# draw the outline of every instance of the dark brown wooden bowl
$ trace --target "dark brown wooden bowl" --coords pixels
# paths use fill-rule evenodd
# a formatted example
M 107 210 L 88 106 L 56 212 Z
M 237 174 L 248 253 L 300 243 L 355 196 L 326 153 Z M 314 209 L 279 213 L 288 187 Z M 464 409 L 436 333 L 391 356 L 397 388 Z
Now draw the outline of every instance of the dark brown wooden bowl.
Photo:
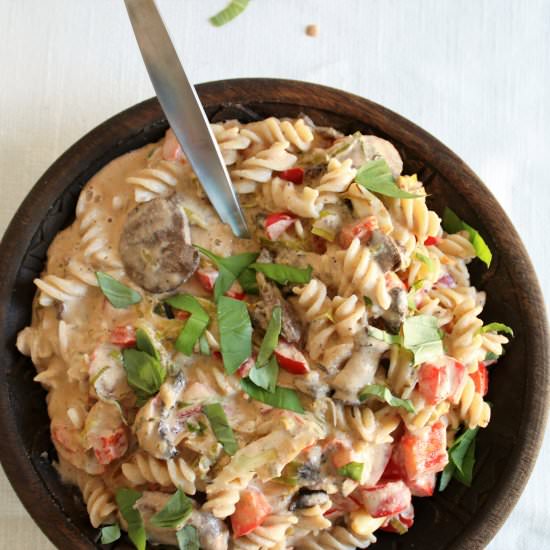
M 544 433 L 549 393 L 548 344 L 546 316 L 542 295 L 531 262 L 511 222 L 488 189 L 454 153 L 421 128 L 381 106 L 348 93 L 316 85 L 292 81 L 261 79 L 239 79 L 202 84 L 196 88 L 212 122 L 232 118 L 249 121 L 270 116 L 295 116 L 304 112 L 318 124 L 336 127 L 347 134 L 357 131 L 379 135 L 395 144 L 404 159 L 404 173 L 417 173 L 430 194 L 429 203 L 440 213 L 446 204 L 482 233 L 494 254 L 493 263 L 488 271 L 478 262 L 473 262 L 473 282 L 489 296 L 483 316 L 487 321 L 498 320 L 511 326 L 517 334 L 493 372 L 488 398 L 493 405 L 493 418 L 488 428 L 479 433 L 474 481 L 471 489 L 453 482 L 446 491 L 431 498 L 415 499 L 416 517 L 414 528 L 403 537 L 381 533 L 377 549 L 475 549 L 485 547 L 513 508 L 532 470 Z M 52 465 L 56 455 L 49 435 L 49 424 L 42 387 L 32 381 L 35 371 L 29 359 L 21 356 L 15 348 L 16 334 L 30 322 L 31 303 L 35 290 L 32 280 L 42 271 L 47 249 L 55 234 L 73 221 L 76 201 L 81 188 L 101 167 L 120 155 L 162 137 L 167 123 L 156 99 L 151 99 L 118 114 L 86 135 L 58 159 L 33 188 L 12 220 L 0 247 L 0 349 L 3 359 L 0 369 L 0 457 L 10 481 L 31 515 L 54 544 L 61 548 L 88 549 L 97 547 L 97 531 L 90 526 L 85 508 L 74 490 L 62 485 Z M 123 541 L 116 548 L 127 547 Z

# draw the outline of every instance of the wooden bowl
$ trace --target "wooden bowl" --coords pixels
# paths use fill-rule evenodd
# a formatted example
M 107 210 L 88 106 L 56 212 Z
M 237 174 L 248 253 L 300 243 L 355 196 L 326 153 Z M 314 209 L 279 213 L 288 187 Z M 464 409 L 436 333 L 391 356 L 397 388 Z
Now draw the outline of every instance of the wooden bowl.
M 516 231 L 495 198 L 463 161 L 428 133 L 402 117 L 374 103 L 342 91 L 295 81 L 260 79 L 238 79 L 198 85 L 198 92 L 212 122 L 234 118 L 249 121 L 274 115 L 294 117 L 304 112 L 318 124 L 332 126 L 346 133 L 357 131 L 379 135 L 394 143 L 404 160 L 404 173 L 417 173 L 429 192 L 431 206 L 441 213 L 445 205 L 450 205 L 461 217 L 482 232 L 494 255 L 489 271 L 479 262 L 473 262 L 472 282 L 489 296 L 483 315 L 487 321 L 497 320 L 512 326 L 516 335 L 493 371 L 488 400 L 493 404 L 492 421 L 478 436 L 477 460 L 471 489 L 453 482 L 446 491 L 431 498 L 415 499 L 416 519 L 413 529 L 404 536 L 380 534 L 377 549 L 429 549 L 458 548 L 470 550 L 485 547 L 507 517 L 524 487 L 536 459 L 544 431 L 549 393 L 548 340 L 544 301 L 532 266 Z M 56 454 L 50 439 L 44 392 L 32 379 L 36 371 L 28 358 L 21 356 L 15 348 L 16 333 L 30 322 L 31 303 L 35 290 L 32 280 L 43 270 L 47 250 L 55 234 L 73 221 L 76 199 L 83 185 L 102 167 L 116 157 L 160 138 L 168 125 L 156 99 L 151 99 L 122 112 L 90 132 L 60 157 L 36 184 L 12 220 L 0 247 L 0 336 L 3 361 L 0 370 L 0 457 L 10 481 L 31 515 L 54 544 L 61 548 L 86 549 L 97 547 L 97 531 L 90 526 L 85 508 L 74 490 L 61 483 L 52 464 Z M 117 548 L 127 547 L 127 543 L 119 542 Z

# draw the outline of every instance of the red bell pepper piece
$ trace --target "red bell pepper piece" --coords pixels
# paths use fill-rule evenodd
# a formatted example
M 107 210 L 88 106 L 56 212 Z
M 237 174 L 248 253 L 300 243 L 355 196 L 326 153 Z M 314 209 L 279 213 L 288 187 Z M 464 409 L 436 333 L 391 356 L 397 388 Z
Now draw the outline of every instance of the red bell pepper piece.
M 304 169 L 300 167 L 294 167 L 281 172 L 278 174 L 281 179 L 291 182 L 298 185 L 303 183 L 304 177 Z
M 271 512 L 271 507 L 262 493 L 256 490 L 249 489 L 242 492 L 239 500 L 236 505 L 235 511 L 231 516 L 231 523 L 234 537 L 237 538 L 246 535 L 258 527 L 264 522 L 266 518 Z

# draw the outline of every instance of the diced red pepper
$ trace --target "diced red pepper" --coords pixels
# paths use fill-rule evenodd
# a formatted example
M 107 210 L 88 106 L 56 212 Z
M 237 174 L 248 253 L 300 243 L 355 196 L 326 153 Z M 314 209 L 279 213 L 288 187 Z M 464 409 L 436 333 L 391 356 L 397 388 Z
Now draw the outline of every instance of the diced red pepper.
M 271 512 L 271 507 L 262 493 L 256 490 L 249 489 L 242 492 L 235 508 L 235 512 L 231 516 L 231 523 L 234 537 L 237 538 L 246 535 L 258 527 L 264 522 L 266 518 Z
M 187 320 L 191 315 L 188 311 L 176 309 L 174 308 L 173 310 L 174 314 L 174 318 L 180 320 Z
M 201 285 L 205 290 L 209 292 L 213 292 L 214 287 L 216 280 L 219 275 L 218 271 L 212 268 L 200 268 L 195 271 L 198 280 Z
M 358 490 L 364 507 L 371 516 L 376 518 L 395 515 L 400 513 L 407 509 L 411 503 L 411 491 L 403 481 L 399 480 L 380 484 L 372 488 L 359 487 Z
M 246 295 L 242 287 L 238 281 L 235 281 L 229 289 L 225 294 L 227 296 L 234 299 L 239 300 L 244 300 L 246 296 Z
M 410 490 L 413 496 L 422 497 L 432 496 L 435 488 L 436 480 L 436 474 L 432 472 L 421 475 L 414 479 L 408 480 L 407 479 L 406 483 Z
M 212 356 L 219 360 L 222 360 L 223 358 L 221 352 L 219 350 L 215 350 L 212 352 Z
M 429 246 L 438 244 L 440 243 L 442 239 L 440 237 L 430 236 L 429 236 L 425 239 L 424 244 L 425 246 Z
M 280 212 L 271 214 L 265 219 L 265 223 L 264 225 L 267 238 L 272 241 L 276 241 L 287 229 L 295 224 L 296 218 L 286 213 Z
M 109 434 L 104 436 L 100 436 L 94 443 L 93 449 L 98 462 L 103 465 L 109 464 L 114 460 L 124 455 L 128 447 L 128 442 L 125 429 L 121 427 Z
M 378 223 L 376 217 L 372 216 L 369 216 L 359 221 L 345 226 L 341 230 L 339 236 L 339 241 L 342 248 L 348 248 L 355 237 L 358 238 L 362 243 L 367 242 L 370 238 L 373 230 L 378 228 Z
M 331 508 L 324 513 L 325 517 L 332 519 L 339 517 L 347 513 L 357 510 L 362 507 L 362 503 L 357 496 L 351 495 L 345 497 L 339 493 L 335 493 L 334 495 L 331 495 L 331 500 L 332 504 Z
M 408 508 L 399 514 L 388 519 L 387 523 L 380 527 L 381 530 L 388 532 L 403 534 L 409 529 L 411 528 L 414 522 L 414 508 L 412 503 Z
M 278 174 L 280 178 L 284 180 L 289 181 L 295 184 L 302 184 L 304 179 L 304 169 L 300 167 L 294 167 L 296 168 L 291 168 L 281 172 Z
M 436 404 L 448 398 L 454 399 L 458 390 L 462 385 L 466 372 L 464 365 L 449 357 L 443 357 L 436 364 L 432 363 L 426 363 L 422 364 L 418 372 L 418 389 L 428 404 Z
M 119 326 L 112 330 L 110 334 L 110 342 L 115 345 L 119 346 L 123 348 L 128 348 L 135 347 L 136 343 L 136 332 L 134 326 Z
M 304 355 L 297 347 L 282 340 L 278 344 L 274 352 L 275 356 L 280 367 L 290 373 L 299 375 L 309 373 L 309 368 L 308 361 Z
M 251 370 L 255 363 L 255 359 L 254 357 L 250 357 L 244 361 L 243 362 L 238 368 L 236 372 L 237 376 L 241 378 L 243 378 L 247 376 L 250 370 Z
M 470 373 L 470 376 L 474 382 L 476 392 L 484 396 L 487 394 L 488 390 L 489 377 L 487 368 L 483 362 L 478 362 L 478 369 L 475 373 Z

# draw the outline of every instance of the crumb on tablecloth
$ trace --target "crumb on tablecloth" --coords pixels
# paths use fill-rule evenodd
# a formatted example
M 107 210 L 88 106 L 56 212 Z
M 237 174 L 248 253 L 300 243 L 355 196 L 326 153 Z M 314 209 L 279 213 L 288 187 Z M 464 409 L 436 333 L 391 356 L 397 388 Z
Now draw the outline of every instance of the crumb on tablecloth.
M 319 26 L 315 24 L 311 24 L 307 26 L 305 31 L 307 36 L 314 37 L 318 36 L 319 32 Z

